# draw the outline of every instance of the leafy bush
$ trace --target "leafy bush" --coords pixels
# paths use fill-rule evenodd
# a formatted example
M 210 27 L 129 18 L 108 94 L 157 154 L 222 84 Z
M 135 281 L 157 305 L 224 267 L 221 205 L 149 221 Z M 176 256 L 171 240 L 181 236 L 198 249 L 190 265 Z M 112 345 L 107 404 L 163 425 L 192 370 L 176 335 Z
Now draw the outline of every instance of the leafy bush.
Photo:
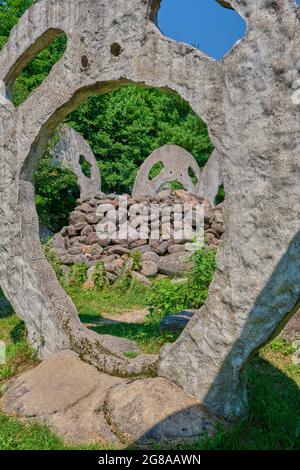
M 80 263 L 72 265 L 68 274 L 68 285 L 71 287 L 80 287 L 83 285 L 87 278 L 87 272 L 88 268 L 85 264 L 81 263 Z
M 208 289 L 213 277 L 215 270 L 215 258 L 216 254 L 215 250 L 209 249 L 202 249 L 193 254 L 193 267 L 191 271 L 187 273 L 187 278 L 183 281 L 179 283 L 173 283 L 170 279 L 158 281 L 154 286 L 148 297 L 150 309 L 150 319 L 159 319 L 168 314 L 175 314 L 182 310 L 190 308 L 195 309 L 200 308 L 204 303 L 208 295 Z
M 200 308 L 204 303 L 208 295 L 208 290 L 216 269 L 216 251 L 213 249 L 205 249 L 205 248 L 196 252 L 193 256 L 193 268 L 188 274 L 186 294 L 186 300 L 188 304 L 187 308 Z
M 142 256 L 141 252 L 131 252 L 130 257 L 131 257 L 133 261 L 132 270 L 135 271 L 140 271 L 142 267 L 141 260 Z
M 105 273 L 104 262 L 102 261 L 98 261 L 95 266 L 95 269 L 92 276 L 92 279 L 94 283 L 94 287 L 95 289 L 100 291 L 101 290 L 108 285 L 108 282 Z

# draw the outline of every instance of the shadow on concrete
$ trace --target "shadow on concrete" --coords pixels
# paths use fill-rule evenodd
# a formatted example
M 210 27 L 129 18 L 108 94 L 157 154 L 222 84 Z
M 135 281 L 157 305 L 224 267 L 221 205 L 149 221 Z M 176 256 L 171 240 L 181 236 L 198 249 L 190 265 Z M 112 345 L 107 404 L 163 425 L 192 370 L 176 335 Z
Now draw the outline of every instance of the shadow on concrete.
M 173 442 L 164 444 L 160 443 L 158 437 L 161 430 L 166 428 L 173 429 L 178 426 L 178 421 L 182 419 L 180 415 L 172 415 L 135 441 L 128 449 L 148 448 L 163 450 L 175 449 L 192 450 L 300 450 L 300 391 L 299 387 L 292 377 L 298 377 L 300 383 L 300 368 L 291 365 L 290 356 L 286 356 L 286 366 L 289 376 L 284 373 L 262 358 L 254 356 L 247 367 L 249 403 L 249 412 L 246 417 L 231 425 L 221 423 L 217 427 L 216 434 L 212 437 L 205 435 L 179 443 Z M 145 444 L 145 440 L 150 439 L 152 443 Z M 276 353 L 269 353 L 274 356 L 276 360 Z M 189 427 L 193 427 L 192 421 Z

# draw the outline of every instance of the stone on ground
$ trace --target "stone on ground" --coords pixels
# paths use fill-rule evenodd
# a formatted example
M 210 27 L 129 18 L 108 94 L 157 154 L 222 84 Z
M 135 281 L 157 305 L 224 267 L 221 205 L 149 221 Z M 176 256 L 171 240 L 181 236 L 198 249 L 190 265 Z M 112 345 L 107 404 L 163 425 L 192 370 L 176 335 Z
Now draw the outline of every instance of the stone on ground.
M 124 338 L 111 335 L 101 335 L 102 343 L 103 346 L 107 348 L 110 352 L 118 354 L 122 354 L 130 352 L 141 353 L 143 352 L 139 349 L 134 341 Z
M 33 420 L 40 423 L 48 425 L 52 430 L 69 442 L 79 443 L 98 442 L 104 443 L 109 442 L 119 444 L 118 440 L 107 424 L 103 410 L 103 406 L 106 394 L 110 387 L 120 383 L 123 379 L 111 376 L 98 372 L 95 368 L 80 360 L 78 356 L 73 352 L 66 350 L 56 354 L 43 362 L 35 368 L 10 381 L 7 386 L 0 402 L 1 408 L 8 415 L 20 417 L 29 422 Z
M 183 440 L 190 438 L 197 438 L 202 433 L 212 433 L 214 422 L 210 415 L 200 407 L 198 402 L 165 378 L 144 379 L 128 382 L 128 380 L 102 373 L 92 366 L 82 361 L 77 354 L 69 350 L 64 350 L 43 361 L 40 365 L 9 381 L 5 388 L 0 403 L 1 410 L 8 415 L 21 418 L 25 423 L 37 422 L 46 425 L 68 443 L 75 444 L 85 444 L 98 443 L 121 447 L 130 442 L 146 442 L 152 440 L 160 442 Z
M 142 267 L 141 274 L 147 277 L 151 277 L 155 276 L 158 272 L 158 266 L 156 262 L 150 260 L 146 260 L 142 262 Z
M 195 312 L 191 311 L 183 311 L 176 314 L 170 315 L 165 316 L 162 320 L 160 324 L 160 330 L 162 334 L 172 333 L 179 334 L 182 332 L 192 318 Z
M 121 383 L 110 390 L 107 396 L 106 403 L 107 418 L 118 435 L 122 436 L 122 440 L 144 445 L 153 441 L 162 443 L 189 440 L 197 440 L 201 434 L 206 433 L 212 435 L 214 428 L 214 420 L 199 404 L 195 399 L 188 395 L 174 384 L 163 378 L 152 378 L 141 380 Z
M 174 253 L 166 256 L 159 261 L 158 268 L 160 273 L 168 275 L 181 275 L 190 269 L 192 265 L 191 259 L 191 252 L 182 252 Z

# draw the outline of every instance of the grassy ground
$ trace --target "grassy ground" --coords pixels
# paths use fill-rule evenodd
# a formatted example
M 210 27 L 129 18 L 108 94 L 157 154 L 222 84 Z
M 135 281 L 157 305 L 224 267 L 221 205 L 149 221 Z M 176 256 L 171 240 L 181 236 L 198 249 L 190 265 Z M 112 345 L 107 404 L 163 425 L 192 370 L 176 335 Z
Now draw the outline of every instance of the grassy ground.
M 248 367 L 249 416 L 227 430 L 220 429 L 214 438 L 201 440 L 192 446 L 184 446 L 184 449 L 280 449 L 300 449 L 300 367 L 292 364 L 293 349 L 278 338 L 265 348 L 253 359 Z M 0 413 L 0 449 L 71 449 L 45 427 L 36 425 L 24 425 L 18 420 L 7 417 Z M 34 355 L 25 342 L 23 326 L 9 307 L 0 313 L 0 340 L 4 340 L 8 345 L 8 360 L 5 366 L 0 367 L 0 388 L 7 378 L 26 369 L 36 362 Z M 73 293 L 73 298 L 81 314 L 84 321 L 88 322 L 111 310 L 112 303 L 116 313 L 145 306 L 145 288 L 141 286 L 125 293 L 115 292 L 94 293 L 77 291 Z M 147 350 L 146 345 L 150 342 L 149 350 L 155 351 L 164 340 L 159 334 L 157 327 L 150 324 L 126 326 L 118 324 L 100 327 L 100 331 L 128 337 L 138 340 L 139 344 Z M 82 449 L 102 449 L 98 446 L 82 447 Z M 154 337 L 152 346 L 150 339 Z
M 107 313 L 111 314 L 113 313 L 118 314 L 122 312 L 147 307 L 147 297 L 149 293 L 149 288 L 139 283 L 133 283 L 132 287 L 128 289 L 109 289 L 99 292 L 80 289 L 69 289 L 69 292 L 78 310 L 82 323 L 92 323 L 98 320 Z M 117 322 L 114 324 L 104 324 L 91 328 L 98 333 L 103 334 L 109 334 L 134 340 L 143 351 L 150 354 L 158 353 L 164 343 L 174 341 L 175 337 L 171 335 L 167 336 L 161 336 L 159 329 L 159 319 L 153 319 L 141 324 L 132 324 L 121 322 Z

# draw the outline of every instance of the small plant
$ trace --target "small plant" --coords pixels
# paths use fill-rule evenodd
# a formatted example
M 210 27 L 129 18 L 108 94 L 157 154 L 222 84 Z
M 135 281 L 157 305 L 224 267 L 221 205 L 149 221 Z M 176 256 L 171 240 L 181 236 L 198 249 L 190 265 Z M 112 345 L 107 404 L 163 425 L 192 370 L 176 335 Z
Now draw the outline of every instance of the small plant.
M 130 257 L 131 257 L 133 261 L 132 270 L 135 271 L 140 271 L 142 267 L 142 265 L 141 260 L 142 256 L 141 252 L 137 251 L 138 252 L 131 252 Z
M 77 263 L 79 264 L 74 264 L 70 269 L 68 275 L 68 285 L 71 287 L 80 287 L 83 285 L 87 278 L 87 272 L 88 268 L 85 264 L 81 263 Z
M 102 261 L 98 261 L 95 266 L 94 273 L 93 271 L 92 279 L 94 283 L 94 286 L 96 290 L 100 291 L 106 287 L 107 287 L 108 283 L 105 272 L 104 262 Z
M 169 279 L 165 280 L 161 280 L 156 283 L 148 296 L 148 301 L 150 309 L 150 320 L 158 320 L 168 314 L 174 314 L 185 309 L 196 309 L 201 307 L 204 303 L 208 295 L 208 289 L 213 277 L 215 270 L 215 258 L 216 254 L 215 250 L 202 248 L 193 255 L 193 268 L 187 274 L 186 280 L 181 283 L 175 284 Z
M 128 351 L 129 352 L 125 352 L 123 353 L 124 357 L 131 359 L 133 359 L 139 356 L 139 353 L 138 352 Z
M 36 365 L 38 362 L 36 354 L 30 346 L 23 340 L 16 343 L 9 344 L 7 348 L 7 361 L 5 365 L 0 366 L 0 387 L 3 383 L 3 382 L 13 376 L 22 372 L 32 365 Z
M 119 289 L 120 292 L 126 293 L 130 288 L 132 284 L 132 273 L 130 269 L 127 269 L 126 271 L 125 269 L 119 278 L 115 283 L 114 287 L 118 289 Z

